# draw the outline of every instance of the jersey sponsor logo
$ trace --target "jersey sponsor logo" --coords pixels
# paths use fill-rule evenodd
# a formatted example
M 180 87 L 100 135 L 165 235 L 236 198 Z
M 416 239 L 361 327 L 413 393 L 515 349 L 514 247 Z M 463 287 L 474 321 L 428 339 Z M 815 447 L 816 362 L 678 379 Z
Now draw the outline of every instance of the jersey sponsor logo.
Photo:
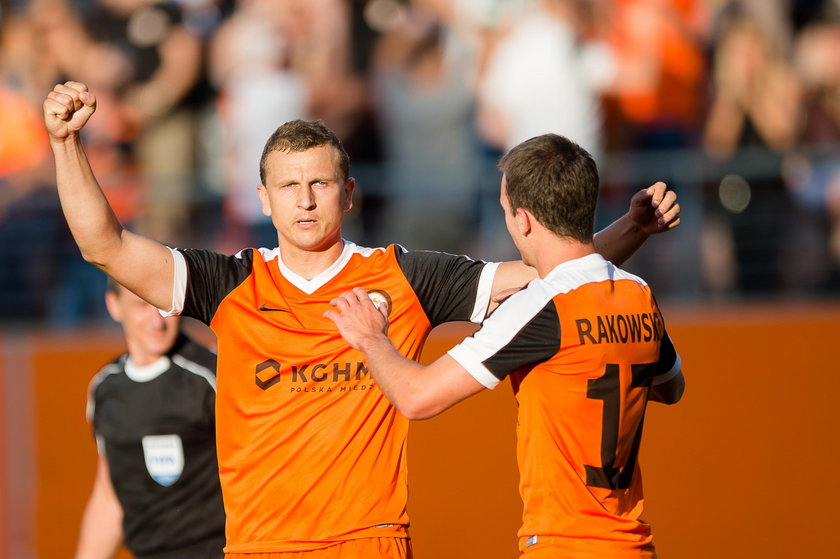
M 280 372 L 281 364 L 272 359 L 264 361 L 256 366 L 255 379 L 256 384 L 263 390 L 266 390 L 275 384 L 280 381 Z
M 332 392 L 334 387 L 329 384 L 348 383 L 352 381 L 360 381 L 369 376 L 369 371 L 363 361 L 338 363 L 310 363 L 290 366 L 284 371 L 292 392 Z M 258 364 L 255 368 L 255 383 L 263 390 L 267 390 L 280 382 L 283 377 L 280 371 L 284 368 L 282 364 L 273 359 L 269 359 Z M 372 387 L 374 383 L 360 385 L 343 385 L 334 389 L 341 392 L 359 390 L 365 390 Z M 323 383 L 323 386 L 312 386 L 312 383 Z
M 183 444 L 179 435 L 151 435 L 142 437 L 142 444 L 147 470 L 154 481 L 163 486 L 170 486 L 178 480 L 183 472 L 184 462 Z
M 587 318 L 582 318 L 575 321 L 580 344 L 624 343 L 648 342 L 661 340 L 664 335 L 664 322 L 660 313 L 642 313 L 623 315 L 598 315 L 594 321 Z
M 275 308 L 266 306 L 264 303 L 259 306 L 259 311 L 268 312 L 274 311 L 279 312 L 283 312 L 290 313 L 292 312 L 288 309 L 284 308 Z

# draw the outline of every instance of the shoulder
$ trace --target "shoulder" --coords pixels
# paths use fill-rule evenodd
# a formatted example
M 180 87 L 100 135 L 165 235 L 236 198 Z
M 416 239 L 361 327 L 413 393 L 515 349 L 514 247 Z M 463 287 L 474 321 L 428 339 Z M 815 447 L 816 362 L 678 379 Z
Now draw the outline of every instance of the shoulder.
M 182 334 L 176 344 L 171 356 L 172 364 L 206 381 L 209 385 L 215 389 L 215 382 L 217 355 L 208 348 L 196 342 L 187 336 Z
M 89 391 L 92 395 L 97 388 L 107 380 L 117 378 L 121 375 L 125 375 L 125 363 L 127 356 L 126 352 L 116 357 L 98 370 L 89 383 Z
M 224 254 L 209 250 L 189 248 L 179 248 L 174 250 L 182 255 L 192 267 L 206 265 L 225 265 L 239 267 L 251 267 L 258 254 L 261 260 L 269 260 L 278 250 L 245 248 L 234 254 Z
M 88 386 L 86 410 L 86 416 L 89 423 L 93 423 L 97 402 L 101 402 L 110 393 L 114 390 L 121 390 L 120 386 L 125 386 L 118 380 L 126 378 L 125 365 L 127 354 L 122 354 L 101 368 L 93 377 Z

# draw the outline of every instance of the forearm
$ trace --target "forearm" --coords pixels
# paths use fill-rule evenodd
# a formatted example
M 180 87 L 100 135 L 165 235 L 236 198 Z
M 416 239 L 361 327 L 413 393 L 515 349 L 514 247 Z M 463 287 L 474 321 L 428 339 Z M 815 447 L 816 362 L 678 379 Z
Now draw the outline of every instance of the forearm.
M 626 214 L 605 228 L 594 235 L 593 240 L 596 252 L 600 253 L 608 260 L 620 266 L 634 254 L 644 243 L 650 235 L 640 230 L 630 217 Z
M 728 157 L 736 147 L 738 137 L 741 133 L 745 114 L 735 99 L 725 93 L 719 93 L 712 104 L 703 134 L 702 142 L 704 150 L 712 156 L 721 158 Z
M 76 551 L 74 559 L 110 559 L 115 555 L 122 541 L 122 525 L 123 511 L 114 491 L 109 476 L 107 463 L 100 457 L 93 489 L 84 512 Z
M 101 518 L 89 521 L 85 517 L 74 559 L 110 559 L 114 557 L 119 549 L 122 539 L 121 527 L 110 519 Z
M 55 160 L 57 188 L 65 218 L 83 257 L 88 261 L 102 268 L 107 260 L 107 254 L 117 248 L 121 241 L 123 229 L 110 206 L 93 173 L 80 138 L 76 135 L 63 140 L 52 140 L 51 145 Z
M 417 363 L 407 359 L 400 354 L 385 334 L 378 334 L 367 338 L 361 347 L 369 369 L 378 386 L 392 404 L 407 417 L 412 418 L 416 399 L 415 388 L 413 380 L 418 380 L 422 367 Z

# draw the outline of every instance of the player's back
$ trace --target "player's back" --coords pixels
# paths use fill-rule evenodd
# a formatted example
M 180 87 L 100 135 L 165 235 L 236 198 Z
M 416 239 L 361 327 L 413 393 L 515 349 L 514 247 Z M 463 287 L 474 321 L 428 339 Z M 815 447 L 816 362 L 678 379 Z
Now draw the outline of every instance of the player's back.
M 636 464 L 649 389 L 657 376 L 669 373 L 673 362 L 659 357 L 663 342 L 670 345 L 659 310 L 648 286 L 640 279 L 624 272 L 595 255 L 575 262 L 573 267 L 556 271 L 528 287 L 532 296 L 547 303 L 542 311 L 542 337 L 557 336 L 556 352 L 527 372 L 518 372 L 511 378 L 519 405 L 518 436 L 518 457 L 521 474 L 521 492 L 525 506 L 520 538 L 533 545 L 552 545 L 559 552 L 579 556 L 644 557 L 653 550 L 649 526 L 641 518 L 643 500 L 640 473 Z

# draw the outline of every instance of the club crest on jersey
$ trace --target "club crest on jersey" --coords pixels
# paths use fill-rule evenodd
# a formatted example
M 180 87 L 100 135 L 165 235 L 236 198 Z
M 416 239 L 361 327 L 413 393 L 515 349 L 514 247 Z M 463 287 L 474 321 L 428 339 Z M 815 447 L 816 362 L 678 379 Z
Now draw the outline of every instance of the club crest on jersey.
M 174 435 L 163 435 L 143 436 L 142 444 L 147 470 L 154 481 L 163 486 L 170 486 L 178 480 L 183 471 L 184 463 L 183 445 L 180 436 Z
M 376 308 L 378 309 L 385 305 L 386 312 L 386 316 L 389 316 L 392 308 L 392 300 L 389 294 L 383 290 L 373 289 L 368 291 L 368 295 Z

